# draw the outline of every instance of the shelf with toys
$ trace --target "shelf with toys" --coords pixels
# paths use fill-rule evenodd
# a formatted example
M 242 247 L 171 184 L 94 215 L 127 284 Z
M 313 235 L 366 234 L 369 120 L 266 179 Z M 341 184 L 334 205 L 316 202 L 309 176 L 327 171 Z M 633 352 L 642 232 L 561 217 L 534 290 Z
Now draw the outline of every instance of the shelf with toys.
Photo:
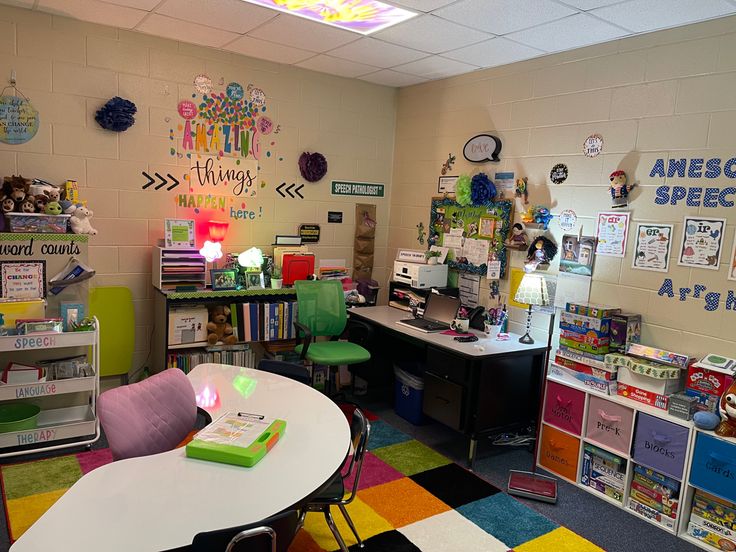
M 561 343 L 550 360 L 536 464 L 606 501 L 705 550 L 736 549 L 736 415 L 730 418 L 725 396 L 736 391 L 734 380 L 736 360 L 711 354 L 698 361 L 684 354 L 639 344 L 641 317 L 605 307 L 567 304 L 560 321 Z M 726 416 L 722 422 L 716 412 Z

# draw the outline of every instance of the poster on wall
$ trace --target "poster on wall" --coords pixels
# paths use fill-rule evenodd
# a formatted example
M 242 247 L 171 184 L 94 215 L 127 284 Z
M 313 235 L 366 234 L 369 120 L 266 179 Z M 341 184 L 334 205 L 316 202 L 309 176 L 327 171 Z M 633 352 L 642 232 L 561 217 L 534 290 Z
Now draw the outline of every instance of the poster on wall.
M 3 261 L 0 265 L 0 277 L 2 296 L 3 299 L 14 299 L 19 300 L 45 298 L 46 282 L 45 276 L 46 268 L 46 264 L 45 260 L 37 260 L 35 261 Z
M 562 240 L 562 246 L 559 271 L 562 272 L 591 276 L 593 265 L 595 245 L 595 237 L 591 236 L 581 236 L 565 234 Z
M 728 273 L 728 279 L 736 281 L 736 231 L 734 234 L 734 243 L 732 249 L 729 268 Z
M 637 223 L 634 252 L 632 262 L 632 268 L 637 269 L 663 272 L 667 272 L 669 268 L 671 244 L 673 229 L 673 225 L 663 224 Z
M 627 236 L 630 219 L 630 212 L 600 212 L 597 216 L 596 236 L 597 242 L 595 253 L 602 256 L 625 257 Z
M 726 224 L 726 219 L 715 218 L 689 217 L 685 216 L 683 225 L 684 231 L 678 257 L 678 264 L 684 266 L 718 270 L 720 261 Z

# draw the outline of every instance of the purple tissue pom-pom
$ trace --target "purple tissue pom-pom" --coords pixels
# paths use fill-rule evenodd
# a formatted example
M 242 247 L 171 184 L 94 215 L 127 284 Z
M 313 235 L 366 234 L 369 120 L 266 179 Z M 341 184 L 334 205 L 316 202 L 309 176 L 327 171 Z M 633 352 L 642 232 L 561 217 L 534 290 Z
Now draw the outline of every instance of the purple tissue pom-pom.
M 300 171 L 303 178 L 309 182 L 315 182 L 324 177 L 327 171 L 327 162 L 324 156 L 319 153 L 313 153 L 305 152 L 301 154 L 298 163 Z

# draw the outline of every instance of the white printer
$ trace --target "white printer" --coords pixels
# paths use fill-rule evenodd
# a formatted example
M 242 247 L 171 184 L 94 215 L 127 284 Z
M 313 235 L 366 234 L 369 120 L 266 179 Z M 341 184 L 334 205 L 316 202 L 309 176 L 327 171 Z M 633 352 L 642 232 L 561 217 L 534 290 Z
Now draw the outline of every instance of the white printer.
M 416 288 L 447 287 L 448 266 L 444 264 L 440 264 L 432 265 L 399 261 L 394 261 L 394 270 L 393 281 L 404 283 Z

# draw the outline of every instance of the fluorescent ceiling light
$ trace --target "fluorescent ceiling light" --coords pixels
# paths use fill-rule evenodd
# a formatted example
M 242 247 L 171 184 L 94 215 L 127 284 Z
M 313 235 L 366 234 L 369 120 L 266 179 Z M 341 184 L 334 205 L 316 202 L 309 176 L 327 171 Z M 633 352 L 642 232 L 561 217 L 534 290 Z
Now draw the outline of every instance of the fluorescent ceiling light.
M 417 15 L 417 13 L 383 3 L 377 0 L 244 0 L 248 2 L 347 30 L 367 35 L 407 20 Z

